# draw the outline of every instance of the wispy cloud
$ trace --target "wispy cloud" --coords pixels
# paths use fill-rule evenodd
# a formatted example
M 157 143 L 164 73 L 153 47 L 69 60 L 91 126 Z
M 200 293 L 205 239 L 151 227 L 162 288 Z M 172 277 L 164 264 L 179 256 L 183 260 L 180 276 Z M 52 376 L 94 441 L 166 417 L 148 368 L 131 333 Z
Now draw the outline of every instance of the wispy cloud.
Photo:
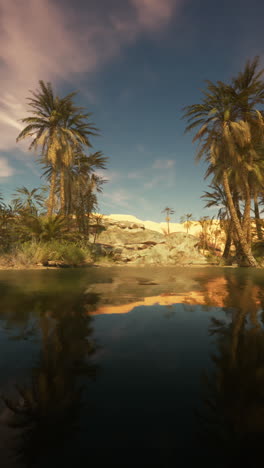
M 162 160 L 164 159 L 158 159 L 154 161 L 152 168 L 157 169 L 170 169 L 175 166 L 175 161 L 170 159 Z
M 96 172 L 96 174 L 104 179 L 108 182 L 114 182 L 118 180 L 122 177 L 123 177 L 121 173 L 117 171 L 113 171 L 109 170 L 105 171 L 105 170 L 98 169 Z
M 99 9 L 98 2 L 91 2 L 89 8 L 77 0 L 75 8 L 64 3 L 60 5 L 54 0 L 0 0 L 0 48 L 1 90 L 0 113 L 0 150 L 9 150 L 16 146 L 15 139 L 22 127 L 18 120 L 25 116 L 27 90 L 37 88 L 39 79 L 57 84 L 61 80 L 74 82 L 77 73 L 95 72 L 102 65 L 118 54 L 123 46 L 129 43 L 133 43 L 143 32 L 153 33 L 158 31 L 166 26 L 174 13 L 178 11 L 183 0 L 127 0 L 122 2 L 122 7 L 113 0 L 108 0 L 106 8 Z
M 0 158 L 0 178 L 7 178 L 13 176 L 15 172 L 15 169 L 10 166 L 8 161 L 7 158 L 1 157 Z
M 142 179 L 143 175 L 142 171 L 132 171 L 127 173 L 127 178 L 130 179 Z
M 123 207 L 130 208 L 130 203 L 127 201 L 132 199 L 134 197 L 129 192 L 123 189 L 119 189 L 110 193 L 111 192 L 104 192 L 101 199 L 105 204 L 109 204 L 109 200 L 111 202 L 113 206 L 116 205 Z
M 135 6 L 137 11 L 138 23 L 145 28 L 152 29 L 162 28 L 168 21 L 171 16 L 176 3 L 180 3 L 173 0 L 162 1 L 160 0 L 132 0 L 132 2 Z

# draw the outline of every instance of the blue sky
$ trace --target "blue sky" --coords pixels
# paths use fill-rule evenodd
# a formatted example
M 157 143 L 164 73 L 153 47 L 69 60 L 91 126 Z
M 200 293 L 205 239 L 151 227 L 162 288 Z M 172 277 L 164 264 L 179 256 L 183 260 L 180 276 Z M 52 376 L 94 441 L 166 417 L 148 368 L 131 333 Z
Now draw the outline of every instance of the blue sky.
M 28 90 L 37 88 L 39 79 L 51 82 L 57 94 L 62 96 L 73 90 L 80 90 L 76 101 L 93 113 L 93 119 L 102 136 L 91 139 L 95 150 L 99 150 L 109 157 L 108 168 L 104 175 L 109 181 L 104 187 L 104 194 L 99 196 L 100 212 L 107 214 L 113 213 L 130 214 L 146 220 L 163 221 L 164 215 L 160 213 L 166 205 L 176 210 L 172 220 L 177 222 L 184 213 L 192 213 L 195 218 L 205 215 L 214 215 L 216 211 L 203 209 L 204 203 L 200 198 L 210 181 L 204 181 L 205 164 L 196 165 L 194 161 L 196 147 L 192 143 L 192 134 L 184 135 L 185 122 L 181 119 L 183 106 L 200 101 L 205 79 L 227 81 L 242 70 L 247 59 L 260 55 L 262 67 L 264 50 L 263 31 L 264 1 L 256 0 L 249 2 L 238 0 L 217 2 L 206 0 L 127 0 L 76 1 L 48 0 L 0 0 L 0 68 L 2 79 L 0 107 L 0 190 L 8 201 L 16 187 L 23 185 L 32 188 L 45 183 L 40 177 L 40 169 L 34 161 L 34 155 L 27 151 L 27 143 L 16 145 L 15 139 L 21 127 L 18 120 L 26 115 L 26 98 L 29 94 Z

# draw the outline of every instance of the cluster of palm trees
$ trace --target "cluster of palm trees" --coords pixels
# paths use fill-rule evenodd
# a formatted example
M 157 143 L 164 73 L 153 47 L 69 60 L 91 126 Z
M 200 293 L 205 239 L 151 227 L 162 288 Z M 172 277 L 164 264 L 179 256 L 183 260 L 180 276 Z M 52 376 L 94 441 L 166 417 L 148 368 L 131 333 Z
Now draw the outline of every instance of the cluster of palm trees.
M 262 78 L 263 70 L 258 71 L 259 57 L 255 57 L 252 61 L 248 61 L 243 71 L 231 80 L 229 84 L 219 81 L 215 84 L 208 80 L 201 103 L 185 106 L 183 118 L 187 119 L 186 133 L 198 127 L 198 132 L 194 135 L 193 142 L 200 142 L 196 158 L 198 162 L 203 157 L 208 164 L 205 178 L 212 175 L 213 194 L 206 192 L 205 198 L 209 196 L 209 206 L 215 198 L 221 207 L 221 219 L 226 221 L 225 225 L 228 236 L 235 244 L 241 262 L 246 262 L 247 265 L 256 267 L 258 264 L 252 253 L 251 205 L 253 200 L 255 214 L 257 221 L 257 231 L 259 239 L 263 239 L 258 204 L 263 199 L 264 187 L 264 112 L 261 108 L 264 102 L 264 82 Z
M 101 192 L 104 179 L 96 174 L 96 169 L 105 169 L 107 158 L 100 151 L 87 155 L 85 150 L 93 148 L 89 137 L 98 135 L 98 130 L 90 120 L 91 114 L 84 112 L 84 108 L 75 105 L 73 101 L 76 91 L 62 98 L 55 96 L 50 83 L 44 83 L 41 79 L 39 83 L 40 89 L 35 92 L 31 91 L 31 95 L 28 99 L 29 111 L 31 115 L 20 120 L 26 125 L 17 138 L 17 142 L 26 138 L 30 140 L 29 150 L 40 151 L 41 156 L 39 160 L 44 170 L 43 174 L 49 185 L 49 192 L 47 202 L 47 212 L 48 218 L 57 213 L 63 216 L 72 216 L 76 217 L 80 230 L 87 234 L 88 224 L 87 218 L 97 206 L 96 191 Z M 38 189 L 34 189 L 33 195 L 35 196 Z

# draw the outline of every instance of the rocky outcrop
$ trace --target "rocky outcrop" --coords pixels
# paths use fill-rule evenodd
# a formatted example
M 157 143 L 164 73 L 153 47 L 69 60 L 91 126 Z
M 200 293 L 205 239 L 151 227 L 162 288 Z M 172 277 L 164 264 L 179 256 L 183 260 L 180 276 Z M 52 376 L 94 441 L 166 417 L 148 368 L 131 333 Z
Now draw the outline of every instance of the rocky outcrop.
M 112 221 L 108 219 L 104 224 L 105 229 L 100 233 L 94 246 L 94 252 L 98 255 L 109 255 L 117 263 L 146 264 L 157 264 L 155 265 L 176 264 L 184 265 L 193 264 L 203 264 L 207 263 L 206 259 L 199 251 L 197 246 L 198 242 L 198 238 L 192 235 L 186 234 L 181 232 L 165 235 L 156 231 L 145 229 L 145 227 L 136 223 Z

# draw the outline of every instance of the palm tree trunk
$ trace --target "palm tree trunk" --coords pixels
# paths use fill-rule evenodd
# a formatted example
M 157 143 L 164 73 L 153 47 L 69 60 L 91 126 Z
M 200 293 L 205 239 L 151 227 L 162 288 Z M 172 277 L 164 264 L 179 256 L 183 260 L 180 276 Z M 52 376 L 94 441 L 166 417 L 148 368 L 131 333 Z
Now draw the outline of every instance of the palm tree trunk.
M 232 243 L 232 231 L 233 229 L 232 224 L 232 220 L 229 220 L 229 225 L 226 234 L 226 240 L 224 249 L 222 257 L 226 259 L 230 256 L 230 250 Z
M 261 222 L 259 210 L 257 193 L 255 191 L 254 196 L 254 206 L 255 220 L 256 224 L 257 236 L 259 240 L 263 240 L 263 236 L 261 226 Z
M 167 219 L 168 233 L 169 234 L 170 234 L 169 223 L 169 219 Z
M 251 245 L 247 243 L 247 240 L 240 224 L 231 194 L 227 171 L 224 168 L 223 173 L 223 185 L 225 192 L 229 208 L 230 213 L 233 223 L 235 229 L 244 255 L 250 267 L 257 267 L 258 265 L 251 251 Z
M 53 213 L 54 205 L 55 194 L 56 178 L 56 172 L 54 168 L 52 170 L 50 186 L 50 190 L 48 202 L 48 217 L 51 217 Z
M 237 192 L 234 192 L 232 197 L 234 201 L 234 205 L 236 210 L 239 221 L 240 223 L 242 219 L 242 217 L 239 205 L 239 201 Z
M 248 244 L 251 245 L 251 219 L 250 215 L 251 207 L 251 196 L 250 189 L 247 178 L 247 177 L 246 173 L 244 176 L 245 200 L 245 205 L 242 224 L 243 231 L 245 235 Z
M 64 168 L 61 169 L 60 180 L 60 196 L 61 208 L 61 212 L 64 216 L 65 214 L 65 175 Z

